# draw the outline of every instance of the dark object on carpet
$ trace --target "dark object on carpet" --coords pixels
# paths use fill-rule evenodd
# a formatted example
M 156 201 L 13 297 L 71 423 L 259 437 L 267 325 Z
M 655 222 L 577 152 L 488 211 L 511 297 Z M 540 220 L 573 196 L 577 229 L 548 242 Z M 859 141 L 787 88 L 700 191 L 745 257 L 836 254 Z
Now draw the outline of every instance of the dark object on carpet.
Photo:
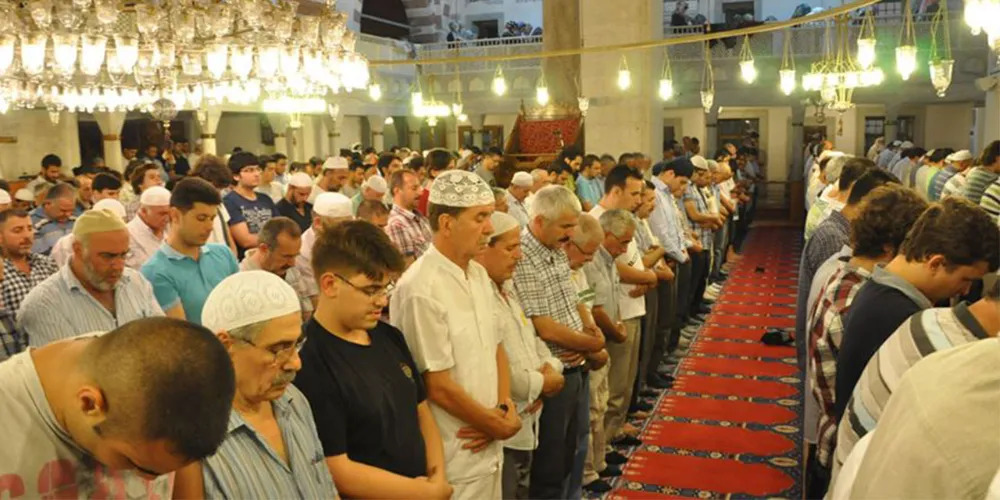
M 788 331 L 780 329 L 770 329 L 765 333 L 764 333 L 760 340 L 766 345 L 779 346 L 786 346 L 794 344 L 795 340 Z
M 754 271 L 761 274 L 765 273 L 766 270 L 764 266 L 756 266 Z

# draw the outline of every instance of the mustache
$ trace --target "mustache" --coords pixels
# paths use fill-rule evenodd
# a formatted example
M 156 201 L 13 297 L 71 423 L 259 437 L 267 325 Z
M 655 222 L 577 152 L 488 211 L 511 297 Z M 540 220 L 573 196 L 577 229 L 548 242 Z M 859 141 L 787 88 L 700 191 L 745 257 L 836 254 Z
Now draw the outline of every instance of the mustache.
M 278 386 L 288 384 L 292 382 L 296 378 L 297 372 L 295 371 L 283 371 L 277 375 L 274 379 L 272 383 L 273 386 Z
M 564 244 L 569 242 L 570 241 L 570 237 L 565 237 L 561 238 L 557 241 Z

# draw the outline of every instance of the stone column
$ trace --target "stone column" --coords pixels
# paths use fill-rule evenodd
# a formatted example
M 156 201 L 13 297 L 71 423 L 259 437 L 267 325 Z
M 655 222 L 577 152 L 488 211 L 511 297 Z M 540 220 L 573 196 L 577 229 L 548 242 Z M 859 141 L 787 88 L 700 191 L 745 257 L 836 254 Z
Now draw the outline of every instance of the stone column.
M 718 129 L 719 109 L 719 105 L 714 105 L 709 112 L 705 116 L 705 130 L 704 135 L 701 139 L 701 155 L 707 159 L 712 158 L 719 147 L 718 140 Z
M 898 124 L 899 104 L 886 104 L 885 113 L 884 136 L 887 144 L 888 144 L 897 139 L 898 129 Z
M 337 127 L 337 121 L 329 116 L 323 116 L 323 122 L 326 133 L 327 154 L 332 156 L 339 154 L 338 142 L 339 135 Z
M 1000 139 L 1000 81 L 996 86 L 986 93 L 984 112 L 982 113 L 984 122 L 983 131 L 983 140 L 980 145 L 980 150 L 994 140 Z M 977 154 L 982 151 L 978 151 L 973 154 Z
M 116 112 L 95 112 L 93 114 L 102 132 L 103 140 L 104 157 L 106 166 L 113 170 L 120 172 L 124 172 L 125 167 L 120 134 L 126 117 L 126 112 L 114 111 Z
M 222 111 L 217 108 L 208 108 L 202 112 L 201 118 L 204 119 L 200 122 L 201 130 L 200 138 L 202 142 L 202 149 L 204 154 L 218 155 L 216 135 L 221 117 Z
M 620 27 L 602 22 L 590 8 L 598 2 L 583 0 L 545 0 L 542 4 L 544 33 L 543 42 L 543 51 L 574 49 L 581 47 L 581 35 L 586 28 L 581 21 L 585 21 L 592 26 L 594 22 L 603 25 L 602 35 L 608 34 L 608 31 L 619 31 Z M 577 109 L 577 96 L 580 96 L 579 80 L 581 73 L 581 55 L 545 58 L 542 62 L 552 104 L 564 105 L 570 109 Z M 615 6 L 613 4 L 647 3 L 648 2 L 613 2 L 604 8 Z M 592 31 L 589 45 L 593 45 L 598 32 Z M 611 72 L 610 67 L 605 69 L 608 77 L 613 78 L 617 73 Z M 656 38 L 662 37 L 662 24 Z M 642 23 L 642 20 L 634 20 L 633 24 Z M 607 26 L 614 26 L 613 30 L 609 30 Z M 482 147 L 481 138 L 477 145 Z
M 586 123 L 585 138 L 587 151 L 607 152 L 617 155 L 625 151 L 640 151 L 657 158 L 661 153 L 663 133 L 663 106 L 656 95 L 663 54 L 656 49 L 626 52 L 633 85 L 624 92 L 616 86 L 617 69 L 623 53 L 601 53 L 581 56 L 582 93 L 591 99 Z M 639 1 L 580 0 L 580 24 L 584 47 L 644 41 L 661 38 L 663 34 L 662 19 L 663 2 Z M 553 31 L 558 32 L 565 23 L 545 23 L 547 39 Z
M 424 122 L 424 119 L 417 117 L 409 117 L 408 115 L 407 119 L 409 139 L 409 146 L 411 150 L 418 151 L 422 151 L 420 135 L 420 132 Z
M 367 118 L 369 124 L 369 128 L 371 132 L 371 143 L 373 148 L 380 153 L 385 150 L 384 131 L 384 123 L 385 117 L 380 115 L 369 115 Z
M 23 174 L 19 169 L 24 170 L 24 166 L 19 164 L 17 157 L 18 153 L 18 131 L 19 127 L 18 112 L 9 112 L 0 116 L 0 178 L 7 179 L 16 179 Z
M 299 161 L 301 159 L 291 158 L 295 152 L 290 151 L 287 135 L 289 131 L 288 125 L 290 120 L 287 115 L 279 114 L 268 114 L 267 116 L 272 129 L 275 134 L 275 152 L 289 156 L 291 160 Z
M 60 148 L 58 152 L 63 161 L 63 173 L 68 176 L 72 175 L 71 169 L 81 164 L 78 117 L 78 113 L 62 112 L 59 122 L 55 127 L 60 138 Z
M 799 103 L 792 106 L 790 143 L 791 151 L 789 157 L 792 161 L 792 171 L 789 177 L 790 181 L 803 181 L 804 146 L 804 134 L 805 106 Z
M 472 128 L 472 145 L 483 148 L 484 144 L 483 138 L 485 115 L 481 114 L 468 114 L 469 123 Z

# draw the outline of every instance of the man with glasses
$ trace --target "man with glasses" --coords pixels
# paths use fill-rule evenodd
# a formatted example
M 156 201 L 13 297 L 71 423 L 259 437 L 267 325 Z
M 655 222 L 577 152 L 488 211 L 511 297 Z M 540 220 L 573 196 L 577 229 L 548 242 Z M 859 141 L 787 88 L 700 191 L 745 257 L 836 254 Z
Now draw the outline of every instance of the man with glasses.
M 404 259 L 383 231 L 364 221 L 345 221 L 320 233 L 315 244 L 312 265 L 321 291 L 316 310 L 304 329 L 310 340 L 301 353 L 303 369 L 295 384 L 311 402 L 326 465 L 342 495 L 352 498 L 406 498 L 441 499 L 450 497 L 452 490 L 446 478 L 442 440 L 428 404 L 424 384 L 400 331 L 379 319 L 388 301 L 393 278 L 404 270 Z
M 257 235 L 263 226 L 271 217 L 280 216 L 274 201 L 266 194 L 255 191 L 261 183 L 262 170 L 257 156 L 248 152 L 235 153 L 227 162 L 237 184 L 223 199 L 227 211 L 231 217 L 228 223 L 238 249 L 238 257 L 242 259 L 247 250 L 258 246 Z
M 17 317 L 19 325 L 28 337 L 30 346 L 40 347 L 57 340 L 97 331 L 109 331 L 132 320 L 164 315 L 155 299 L 151 285 L 139 272 L 126 266 L 126 260 L 130 251 L 130 236 L 125 222 L 110 210 L 93 209 L 80 216 L 74 226 L 73 254 L 68 263 L 32 290 L 21 304 Z
M 179 498 L 334 498 L 338 495 L 332 479 L 322 462 L 322 450 L 309 401 L 291 383 L 302 366 L 298 353 L 305 343 L 299 299 L 294 289 L 275 274 L 254 269 L 225 278 L 206 299 L 202 315 L 203 325 L 215 334 L 231 358 L 236 377 L 236 388 L 224 441 L 215 454 L 188 465 L 177 472 L 174 495 Z

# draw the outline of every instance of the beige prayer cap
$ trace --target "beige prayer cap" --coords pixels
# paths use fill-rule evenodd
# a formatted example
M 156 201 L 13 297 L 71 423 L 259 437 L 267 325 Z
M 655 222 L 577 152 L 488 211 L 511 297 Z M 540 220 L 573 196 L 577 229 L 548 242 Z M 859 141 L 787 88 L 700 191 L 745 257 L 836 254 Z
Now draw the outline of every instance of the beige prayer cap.
M 75 238 L 79 239 L 87 235 L 94 233 L 108 232 L 120 230 L 128 230 L 125 222 L 117 215 L 110 210 L 104 209 L 93 209 L 83 213 L 75 222 L 72 233 Z
M 520 231 L 521 227 L 517 219 L 514 217 L 506 213 L 498 211 L 494 211 L 491 215 L 491 224 L 494 228 L 490 238 L 495 238 L 503 234 L 516 229 Z

